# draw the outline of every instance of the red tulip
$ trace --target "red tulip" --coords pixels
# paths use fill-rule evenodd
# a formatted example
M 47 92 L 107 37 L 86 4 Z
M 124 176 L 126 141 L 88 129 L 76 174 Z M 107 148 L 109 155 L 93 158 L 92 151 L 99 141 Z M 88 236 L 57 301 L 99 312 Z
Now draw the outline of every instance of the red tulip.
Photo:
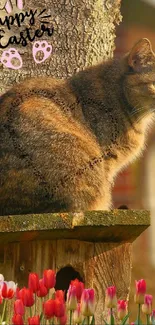
M 62 325 L 66 325 L 67 323 L 67 315 L 65 314 L 64 316 L 59 318 L 59 324 Z
M 64 301 L 65 300 L 64 297 L 64 291 L 60 290 L 57 290 L 55 293 L 55 299 L 59 298 L 57 299 Z
M 12 321 L 13 325 L 24 325 L 24 322 L 22 316 L 19 314 L 16 315 L 16 314 L 12 317 Z
M 12 281 L 6 282 L 8 281 L 4 281 L 2 285 L 1 294 L 3 298 L 13 299 L 11 298 L 13 298 L 16 291 L 17 285 L 18 284 L 14 284 L 16 283 Z
M 63 301 L 64 300 L 55 299 L 54 301 L 55 303 L 54 308 L 54 312 L 55 316 L 59 318 L 64 316 L 65 314 L 65 305 Z
M 37 273 L 31 273 L 29 274 L 28 285 L 29 289 L 33 289 L 32 290 L 35 294 L 37 291 L 38 289 L 39 291 L 39 278 Z
M 28 325 L 40 325 L 40 317 L 38 316 L 32 316 L 34 317 L 29 317 L 28 320 Z
M 44 270 L 43 274 L 43 278 L 44 284 L 47 289 L 54 288 L 56 283 L 56 276 L 55 271 L 48 269 L 50 270 Z
M 32 289 L 29 289 L 25 287 L 21 289 L 18 293 L 19 300 L 20 298 L 23 302 L 24 306 L 31 307 L 34 303 L 34 298 Z
M 82 293 L 84 289 L 84 283 L 79 281 L 80 280 L 76 279 L 71 281 L 71 285 L 76 287 L 76 296 L 78 301 L 80 301 Z
M 0 304 L 4 303 L 3 302 L 3 298 L 0 294 Z
M 19 287 L 16 288 L 15 297 L 17 299 L 21 299 L 19 298 L 19 294 L 20 288 Z
M 142 279 L 138 281 L 135 281 L 136 287 L 136 293 L 134 299 L 137 304 L 143 304 L 144 302 L 144 296 L 146 292 L 146 281 L 143 279 Z
M 47 295 L 48 291 L 49 290 L 45 287 L 43 279 L 40 279 L 39 282 L 39 288 L 37 292 L 37 296 L 40 297 L 45 297 Z
M 24 305 L 22 300 L 21 299 L 17 299 L 14 303 L 14 310 L 15 314 L 20 314 L 22 317 L 24 315 L 25 311 Z
M 50 319 L 50 318 L 54 317 L 55 313 L 54 315 L 55 307 L 55 301 L 51 299 L 47 300 L 47 301 L 43 303 L 43 312 L 46 319 Z

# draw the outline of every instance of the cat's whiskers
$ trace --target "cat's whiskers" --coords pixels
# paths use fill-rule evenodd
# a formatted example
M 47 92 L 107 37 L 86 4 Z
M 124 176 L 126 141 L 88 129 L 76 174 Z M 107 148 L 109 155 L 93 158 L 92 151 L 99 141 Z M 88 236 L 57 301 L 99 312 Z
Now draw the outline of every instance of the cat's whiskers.
M 139 117 L 137 121 L 137 123 L 140 123 L 141 121 L 142 120 L 149 115 L 149 114 L 154 112 L 155 110 L 151 111 L 153 112 L 148 111 L 144 111 L 146 112 L 140 116 Z
M 132 111 L 131 117 L 137 114 L 138 113 L 145 111 L 147 106 L 143 107 L 136 108 L 133 112 Z
M 131 90 L 135 92 L 138 92 L 139 94 L 139 90 L 134 88 L 134 87 L 125 86 L 125 88 Z

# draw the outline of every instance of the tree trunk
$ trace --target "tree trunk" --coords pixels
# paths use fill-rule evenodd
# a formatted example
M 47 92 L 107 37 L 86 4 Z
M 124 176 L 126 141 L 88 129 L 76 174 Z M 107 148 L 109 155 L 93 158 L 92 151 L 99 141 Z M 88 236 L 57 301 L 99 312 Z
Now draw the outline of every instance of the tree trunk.
M 16 48 L 21 55 L 23 61 L 23 65 L 21 69 L 17 70 L 6 68 L 1 64 L 0 67 L 0 95 L 8 89 L 16 82 L 18 82 L 30 76 L 49 75 L 59 78 L 65 78 L 86 67 L 94 64 L 100 61 L 105 60 L 113 56 L 115 34 L 115 26 L 121 21 L 120 6 L 120 0 L 62 0 L 26 0 L 23 13 L 31 9 L 35 10 L 37 8 L 38 13 L 45 8 L 48 10 L 43 14 L 50 14 L 51 18 L 45 18 L 52 24 L 46 24 L 46 26 L 53 25 L 54 29 L 54 32 L 52 36 L 45 36 L 46 32 L 40 40 L 46 40 L 53 48 L 52 54 L 47 60 L 40 64 L 34 62 L 32 54 L 32 47 L 33 43 L 29 42 L 26 47 L 14 44 L 7 46 Z M 15 34 L 19 36 L 19 32 L 23 30 L 25 27 L 30 27 L 28 18 L 25 19 L 20 28 L 13 25 L 9 33 L 11 36 Z M 5 32 L 6 37 L 3 41 L 8 37 L 8 30 L 6 26 L 0 26 Z M 33 29 L 39 27 L 40 23 L 37 17 Z M 6 15 L 5 11 L 0 10 L 0 17 L 4 17 Z M 17 12 L 21 12 L 21 10 L 17 10 L 14 5 L 13 13 Z M 8 48 L 4 49 L 0 49 L 0 58 L 4 50 L 8 50 Z

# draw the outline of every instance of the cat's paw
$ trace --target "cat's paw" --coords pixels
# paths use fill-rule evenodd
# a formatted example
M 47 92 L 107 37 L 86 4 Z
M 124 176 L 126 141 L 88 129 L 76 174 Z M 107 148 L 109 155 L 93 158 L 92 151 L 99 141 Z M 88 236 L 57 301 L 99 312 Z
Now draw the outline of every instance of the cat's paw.
M 4 51 L 0 60 L 1 60 L 1 62 L 5 67 L 16 70 L 21 68 L 22 66 L 22 59 L 20 55 L 16 49 L 15 48 L 11 48 L 8 50 Z M 15 65 L 13 61 L 14 59 L 17 64 Z
M 52 46 L 49 44 L 48 43 L 48 42 L 44 40 L 45 41 L 38 41 L 34 42 L 32 51 L 34 60 L 37 63 L 41 63 L 45 61 L 51 54 L 52 50 Z M 43 54 L 43 58 L 40 60 L 39 61 L 36 57 L 38 53 L 38 52 L 42 52 Z

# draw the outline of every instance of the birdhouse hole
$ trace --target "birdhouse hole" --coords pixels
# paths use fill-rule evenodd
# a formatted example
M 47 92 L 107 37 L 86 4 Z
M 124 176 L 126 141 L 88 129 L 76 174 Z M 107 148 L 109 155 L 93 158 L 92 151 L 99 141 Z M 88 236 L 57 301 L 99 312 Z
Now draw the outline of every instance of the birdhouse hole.
M 61 290 L 65 291 L 65 297 L 70 284 L 71 280 L 78 279 L 80 281 L 84 282 L 84 280 L 78 271 L 77 271 L 71 266 L 66 266 L 62 268 L 57 272 L 56 279 L 56 283 L 55 290 Z

